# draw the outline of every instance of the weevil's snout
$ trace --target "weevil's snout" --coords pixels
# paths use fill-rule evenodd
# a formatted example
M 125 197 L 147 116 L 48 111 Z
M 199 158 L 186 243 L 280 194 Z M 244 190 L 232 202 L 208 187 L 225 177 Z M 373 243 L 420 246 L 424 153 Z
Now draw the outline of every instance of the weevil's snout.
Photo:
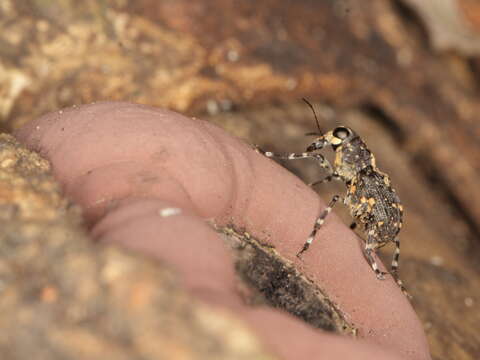
M 320 150 L 320 149 L 324 148 L 327 143 L 327 142 L 324 137 L 319 137 L 321 138 L 315 139 L 317 140 L 308 146 L 306 151 L 308 152 L 312 152 L 316 150 Z

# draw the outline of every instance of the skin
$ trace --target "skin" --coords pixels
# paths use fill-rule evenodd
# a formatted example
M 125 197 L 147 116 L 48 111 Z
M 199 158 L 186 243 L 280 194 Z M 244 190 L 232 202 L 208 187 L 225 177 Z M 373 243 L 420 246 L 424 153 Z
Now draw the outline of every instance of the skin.
M 243 319 L 271 351 L 286 359 L 430 359 L 426 339 L 421 325 L 410 304 L 390 277 L 383 281 L 377 279 L 362 254 L 360 240 L 332 213 L 301 261 L 295 257 L 311 230 L 315 219 L 326 204 L 300 180 L 270 160 L 253 151 L 250 147 L 212 124 L 165 110 L 125 103 L 98 103 L 52 113 L 29 123 L 15 134 L 19 140 L 51 161 L 54 174 L 63 186 L 67 195 L 82 206 L 93 238 L 104 243 L 115 243 L 169 263 L 178 270 L 188 291 L 199 300 L 231 311 Z M 360 341 L 324 333 L 280 311 L 268 308 L 252 308 L 243 303 L 238 291 L 231 257 L 219 235 L 204 220 L 213 220 L 219 225 L 231 223 L 274 247 L 282 256 L 292 261 L 321 287 L 359 329 Z M 171 207 L 180 209 L 182 213 L 161 217 L 158 211 Z

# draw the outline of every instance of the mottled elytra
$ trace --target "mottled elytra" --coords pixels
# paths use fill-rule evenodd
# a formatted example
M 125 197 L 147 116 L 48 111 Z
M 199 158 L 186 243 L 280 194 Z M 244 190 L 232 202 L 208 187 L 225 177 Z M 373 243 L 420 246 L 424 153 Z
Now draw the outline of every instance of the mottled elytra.
M 398 275 L 400 248 L 399 232 L 402 226 L 403 208 L 399 198 L 391 185 L 388 175 L 380 171 L 376 166 L 375 158 L 359 135 L 348 127 L 340 126 L 324 134 L 321 133 L 316 114 L 313 107 L 307 100 L 303 99 L 313 111 L 319 132 L 310 134 L 319 136 L 307 147 L 304 153 L 294 153 L 280 154 L 262 150 L 256 146 L 257 151 L 270 158 L 291 160 L 311 158 L 317 161 L 320 166 L 326 170 L 327 174 L 323 179 L 309 185 L 315 185 L 335 179 L 344 183 L 347 189 L 344 198 L 336 194 L 327 206 L 316 219 L 312 230 L 305 243 L 297 255 L 299 257 L 308 249 L 325 220 L 335 204 L 340 200 L 348 207 L 354 220 L 351 226 L 352 230 L 357 225 L 362 226 L 366 238 L 364 252 L 366 258 L 378 279 L 383 280 L 386 273 L 380 270 L 373 256 L 376 250 L 390 242 L 395 243 L 395 249 L 391 265 L 391 274 L 403 292 L 409 296 Z M 319 152 L 330 144 L 335 153 L 335 159 L 333 165 Z

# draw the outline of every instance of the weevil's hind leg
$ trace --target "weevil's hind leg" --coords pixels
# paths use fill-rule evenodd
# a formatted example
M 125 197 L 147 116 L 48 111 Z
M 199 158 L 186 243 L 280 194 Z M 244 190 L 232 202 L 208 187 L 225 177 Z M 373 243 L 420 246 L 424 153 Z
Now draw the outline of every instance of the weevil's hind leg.
M 316 235 L 318 231 L 322 226 L 325 221 L 326 218 L 331 211 L 336 202 L 340 199 L 340 196 L 336 195 L 335 195 L 330 202 L 327 207 L 320 215 L 316 220 L 313 229 L 302 248 L 297 254 L 297 257 L 300 257 L 302 253 L 303 253 L 308 249 Z
M 391 265 L 391 271 L 392 275 L 396 275 L 398 273 L 398 269 L 399 263 L 398 264 L 400 253 L 400 242 L 398 237 L 396 237 L 395 240 L 395 248 Z
M 329 175 L 333 175 L 333 169 L 329 161 L 322 155 L 318 153 L 305 152 L 301 153 L 287 153 L 283 154 L 266 151 L 262 149 L 257 146 L 254 146 L 255 150 L 259 153 L 267 157 L 272 158 L 288 160 L 292 160 L 310 158 L 316 160 L 319 166 L 327 170 Z
M 399 277 L 398 272 L 399 263 L 400 249 L 400 241 L 398 237 L 396 237 L 395 240 L 395 248 L 393 257 L 391 265 L 391 273 L 398 286 L 399 286 L 401 290 L 407 297 L 411 299 L 412 297 L 407 291 L 403 283 Z
M 384 280 L 387 273 L 380 270 L 377 263 L 373 256 L 377 247 L 376 245 L 377 243 L 373 235 L 368 235 L 368 238 L 366 242 L 365 247 L 364 254 L 368 262 L 375 273 L 376 277 L 380 280 Z

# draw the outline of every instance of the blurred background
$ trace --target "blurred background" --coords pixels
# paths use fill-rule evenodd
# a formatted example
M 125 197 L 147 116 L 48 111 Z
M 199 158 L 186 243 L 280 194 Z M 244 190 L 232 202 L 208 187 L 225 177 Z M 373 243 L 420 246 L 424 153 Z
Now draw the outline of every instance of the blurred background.
M 227 0 L 192 1 L 182 0 L 88 0 L 82 1 L 0 0 L 0 128 L 8 133 L 40 115 L 66 107 L 105 100 L 123 100 L 167 108 L 214 122 L 244 140 L 278 152 L 303 151 L 311 139 L 303 134 L 316 130 L 313 114 L 300 98 L 307 97 L 317 109 L 322 132 L 340 124 L 352 127 L 362 136 L 376 156 L 378 167 L 389 174 L 404 204 L 406 216 L 402 234 L 401 276 L 413 297 L 413 304 L 424 325 L 434 359 L 478 359 L 480 355 L 478 328 L 480 321 L 480 119 L 480 2 L 476 0 L 274 0 L 241 1 Z M 282 163 L 308 183 L 323 176 L 314 163 L 306 162 Z M 341 184 L 319 186 L 319 192 L 326 199 L 344 190 Z M 388 248 L 384 255 L 388 263 L 391 252 Z

